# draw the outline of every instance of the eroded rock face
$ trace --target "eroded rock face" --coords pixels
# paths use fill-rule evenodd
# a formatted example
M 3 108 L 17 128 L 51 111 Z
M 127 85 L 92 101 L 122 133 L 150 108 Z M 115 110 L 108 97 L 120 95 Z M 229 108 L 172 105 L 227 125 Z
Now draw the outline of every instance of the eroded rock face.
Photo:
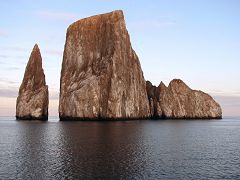
M 27 65 L 22 83 L 20 87 L 16 105 L 16 118 L 18 119 L 35 120 L 35 119 L 40 120 L 47 120 L 48 118 L 48 86 L 46 85 L 44 72 L 42 66 L 42 60 L 41 56 L 40 51 L 37 44 L 36 44 L 33 49 Z
M 150 116 L 149 105 L 146 89 L 146 85 L 138 58 L 131 46 L 130 39 L 125 24 L 124 17 L 122 11 L 113 11 L 113 12 L 83 19 L 76 22 L 68 27 L 61 73 L 60 90 L 59 115 L 61 120 L 74 119 L 93 119 L 97 118 L 110 119 L 116 119 L 120 118 L 127 119 L 131 119 L 146 118 Z
M 178 79 L 173 79 L 170 83 L 168 87 L 167 87 L 161 82 L 158 88 L 155 87 L 155 98 L 158 99 L 162 114 L 162 118 L 171 118 L 176 119 L 180 118 L 193 119 L 205 119 L 218 118 L 216 119 L 222 118 L 222 111 L 220 105 L 209 95 L 203 92 L 190 89 L 182 80 Z
M 153 86 L 151 82 L 150 81 L 146 81 L 146 85 L 148 98 L 149 102 L 151 118 L 161 118 L 162 116 L 162 112 L 160 104 L 160 91 L 159 87 Z

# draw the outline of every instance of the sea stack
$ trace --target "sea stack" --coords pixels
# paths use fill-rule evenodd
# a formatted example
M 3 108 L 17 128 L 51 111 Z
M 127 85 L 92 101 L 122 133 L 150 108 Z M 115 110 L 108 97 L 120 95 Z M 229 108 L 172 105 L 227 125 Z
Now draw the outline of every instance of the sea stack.
M 16 118 L 20 120 L 47 120 L 48 118 L 48 86 L 46 85 L 44 72 L 42 66 L 42 58 L 37 44 L 35 44 L 35 45 L 30 56 L 25 72 L 23 80 L 19 90 L 16 106 Z
M 158 87 L 152 86 L 148 81 L 149 86 L 148 95 L 149 99 L 152 99 L 152 101 L 149 101 L 150 105 L 154 102 L 153 105 L 154 108 L 152 109 L 151 114 L 153 114 L 155 118 L 190 119 L 222 119 L 222 111 L 220 105 L 209 95 L 201 91 L 193 90 L 186 85 L 181 79 L 175 79 L 170 82 L 167 88 L 162 81 Z M 161 110 L 159 110 L 159 105 L 160 107 Z M 154 91 L 154 94 L 151 92 Z
M 150 117 L 149 104 L 146 89 L 146 85 L 138 57 L 132 48 L 128 32 L 126 28 L 123 12 L 118 10 L 110 13 L 98 15 L 83 19 L 76 22 L 69 26 L 67 30 L 66 40 L 62 65 L 60 85 L 60 93 L 59 112 L 60 120 L 82 120 L 87 119 L 91 120 L 98 119 L 140 119 Z

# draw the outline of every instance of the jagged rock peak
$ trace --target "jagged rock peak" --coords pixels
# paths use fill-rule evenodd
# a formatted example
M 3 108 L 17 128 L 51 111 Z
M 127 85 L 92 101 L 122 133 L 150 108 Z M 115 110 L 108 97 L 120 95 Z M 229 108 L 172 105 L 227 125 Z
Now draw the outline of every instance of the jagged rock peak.
M 36 119 L 43 120 L 47 120 L 48 116 L 48 86 L 46 85 L 45 76 L 42 66 L 42 59 L 41 55 L 40 50 L 37 44 L 35 44 L 32 51 L 28 62 L 25 71 L 23 80 L 19 90 L 16 107 L 16 118 L 19 119 L 27 119 L 32 120 Z
M 130 39 L 126 27 L 122 10 L 113 11 L 114 12 L 94 16 L 82 19 L 69 26 L 67 33 L 61 73 L 59 113 L 61 120 L 74 119 L 95 119 L 99 118 L 108 119 L 115 119 L 124 118 L 128 119 L 143 118 L 149 117 L 149 105 L 146 90 L 146 85 L 138 58 L 131 46 Z
M 34 50 L 36 50 L 40 52 L 40 50 L 37 43 L 34 45 L 33 51 Z
M 178 118 L 197 119 L 218 118 L 218 119 L 222 118 L 222 111 L 220 105 L 209 95 L 201 91 L 193 90 L 186 85 L 182 80 L 178 79 L 175 79 L 170 82 L 168 87 L 162 85 L 160 89 L 160 105 L 162 108 L 163 117 L 168 118 Z
M 186 85 L 182 80 L 178 79 L 173 79 L 169 84 L 167 88 L 162 81 L 158 87 L 152 85 L 151 82 L 147 82 L 147 90 L 150 107 L 152 118 L 170 118 L 177 119 L 181 118 L 192 119 L 221 118 L 222 116 L 222 111 L 220 105 L 216 102 L 215 102 L 213 98 L 204 92 L 200 91 L 193 90 Z
M 37 44 L 35 44 L 30 56 L 29 60 L 26 67 L 24 76 L 23 81 L 21 85 L 20 90 L 26 89 L 30 90 L 29 89 L 35 90 L 38 89 L 43 86 L 46 85 L 44 72 L 42 66 L 42 59 L 41 55 L 40 50 Z M 32 80 L 32 84 L 29 83 L 30 78 Z

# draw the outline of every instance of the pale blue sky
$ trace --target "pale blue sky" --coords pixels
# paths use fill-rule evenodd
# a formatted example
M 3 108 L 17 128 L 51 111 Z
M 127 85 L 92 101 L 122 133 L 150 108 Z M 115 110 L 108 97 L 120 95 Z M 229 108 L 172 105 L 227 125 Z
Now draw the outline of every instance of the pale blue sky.
M 39 1 L 27 0 L 0 0 L 0 70 L 0 115 L 15 115 L 15 104 L 18 88 L 22 80 L 26 64 L 33 46 L 37 42 L 41 50 L 46 78 L 47 83 L 50 89 L 50 115 L 56 115 L 60 73 L 66 29 L 72 22 L 85 17 L 118 9 L 122 9 L 124 11 L 127 28 L 131 37 L 132 45 L 139 57 L 144 73 L 145 79 L 152 81 L 156 86 L 162 81 L 167 85 L 172 78 L 180 78 L 188 84 L 192 89 L 200 89 L 214 96 L 220 103 L 223 107 L 225 116 L 234 115 L 240 115 L 240 74 L 239 70 L 240 64 L 240 1 L 236 0 L 156 0 L 149 1 L 125 0 L 118 1 L 108 0 L 92 0 L 87 1 L 73 0 L 43 0 Z

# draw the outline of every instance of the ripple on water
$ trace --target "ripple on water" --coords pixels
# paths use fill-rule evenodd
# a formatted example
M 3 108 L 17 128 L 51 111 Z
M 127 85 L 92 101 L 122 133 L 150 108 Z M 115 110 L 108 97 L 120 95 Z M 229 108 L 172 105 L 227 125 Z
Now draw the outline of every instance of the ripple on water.
M 195 121 L 175 121 L 171 120 L 161 121 L 97 122 L 41 122 L 19 121 L 8 121 L 7 120 L 0 120 L 0 179 L 97 179 L 202 179 L 240 179 L 240 121 L 232 119 Z

